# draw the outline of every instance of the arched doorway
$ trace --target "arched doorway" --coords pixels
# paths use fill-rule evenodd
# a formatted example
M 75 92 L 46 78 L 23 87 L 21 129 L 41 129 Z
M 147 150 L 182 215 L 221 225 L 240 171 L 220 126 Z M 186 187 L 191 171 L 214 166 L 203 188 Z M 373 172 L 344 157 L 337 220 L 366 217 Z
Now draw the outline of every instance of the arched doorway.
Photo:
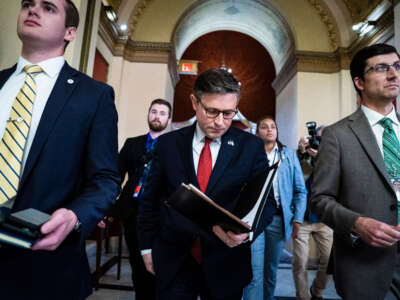
M 275 115 L 275 92 L 272 87 L 272 83 L 275 78 L 275 68 L 271 57 L 264 47 L 258 41 L 247 35 L 233 31 L 216 31 L 204 35 L 200 37 L 191 44 L 182 55 L 182 60 L 193 60 L 198 61 L 198 74 L 208 69 L 224 67 L 231 70 L 236 78 L 241 82 L 242 86 L 241 100 L 239 104 L 239 110 L 241 114 L 241 118 L 255 123 L 261 117 L 267 115 Z M 189 96 L 192 91 L 196 75 L 188 74 L 190 75 L 180 75 L 180 79 L 175 88 L 174 103 L 173 122 L 183 122 L 189 120 L 194 114 L 189 100 Z

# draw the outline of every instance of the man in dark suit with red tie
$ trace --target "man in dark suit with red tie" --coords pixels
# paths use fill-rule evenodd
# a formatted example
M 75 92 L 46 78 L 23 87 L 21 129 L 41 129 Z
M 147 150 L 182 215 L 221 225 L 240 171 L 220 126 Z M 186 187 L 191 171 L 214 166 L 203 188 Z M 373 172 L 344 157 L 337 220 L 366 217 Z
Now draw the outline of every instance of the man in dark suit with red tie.
M 195 83 L 194 92 L 190 97 L 197 121 L 191 126 L 161 136 L 156 147 L 149 180 L 143 198 L 143 202 L 138 219 L 138 227 L 139 241 L 145 265 L 150 272 L 155 273 L 157 285 L 157 298 L 161 300 L 172 299 L 197 299 L 198 294 L 204 300 L 241 300 L 243 287 L 248 284 L 252 276 L 251 267 L 250 246 L 247 240 L 248 234 L 235 234 L 225 231 L 219 226 L 213 226 L 213 233 L 206 233 L 189 220 L 163 203 L 182 183 L 191 183 L 198 187 L 217 203 L 231 212 L 235 206 L 235 200 L 245 182 L 250 181 L 253 177 L 266 168 L 267 164 L 262 141 L 256 137 L 239 129 L 231 127 L 232 119 L 236 115 L 240 92 L 240 84 L 231 73 L 221 69 L 212 69 L 200 74 Z

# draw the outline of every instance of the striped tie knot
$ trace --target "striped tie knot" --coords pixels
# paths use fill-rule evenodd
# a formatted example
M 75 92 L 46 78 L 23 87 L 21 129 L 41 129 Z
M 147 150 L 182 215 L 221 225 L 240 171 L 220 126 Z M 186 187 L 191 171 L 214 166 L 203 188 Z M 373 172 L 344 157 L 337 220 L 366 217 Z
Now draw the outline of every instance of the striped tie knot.
M 34 76 L 42 72 L 43 72 L 43 70 L 40 66 L 33 64 L 31 65 L 26 65 L 24 68 L 24 70 L 26 73 L 31 75 Z
M 392 123 L 391 119 L 386 117 L 382 118 L 378 123 L 385 129 L 391 130 L 391 131 L 393 130 Z

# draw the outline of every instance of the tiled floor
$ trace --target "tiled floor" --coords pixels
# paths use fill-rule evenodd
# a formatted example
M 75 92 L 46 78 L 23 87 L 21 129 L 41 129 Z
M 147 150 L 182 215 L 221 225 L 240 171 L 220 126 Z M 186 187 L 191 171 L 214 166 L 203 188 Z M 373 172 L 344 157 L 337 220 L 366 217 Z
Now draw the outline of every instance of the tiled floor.
M 289 264 L 281 263 L 277 276 L 276 300 L 295 300 L 295 289 L 292 274 L 291 265 Z M 131 284 L 131 270 L 127 259 L 123 259 L 121 274 L 121 279 L 117 281 L 116 276 L 117 269 L 116 266 L 110 269 L 101 279 L 100 283 L 115 284 L 130 286 Z M 133 291 L 123 291 L 100 288 L 91 295 L 87 300 L 133 300 L 135 299 Z M 324 299 L 340 299 L 336 293 L 332 280 L 330 280 L 326 289 L 324 292 Z M 93 246 L 88 247 L 89 261 L 92 269 L 94 269 L 95 261 L 95 248 Z M 315 270 L 309 270 L 309 278 L 310 284 L 315 274 Z M 105 254 L 103 258 L 105 260 L 111 256 Z M 262 300 L 260 299 L 253 299 L 256 300 Z

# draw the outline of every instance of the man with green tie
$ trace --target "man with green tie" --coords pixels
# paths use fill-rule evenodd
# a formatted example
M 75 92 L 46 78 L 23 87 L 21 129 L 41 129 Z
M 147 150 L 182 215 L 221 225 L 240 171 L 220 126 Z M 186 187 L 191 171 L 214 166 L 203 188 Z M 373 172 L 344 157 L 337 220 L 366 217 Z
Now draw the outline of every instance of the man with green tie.
M 400 118 L 393 103 L 400 94 L 400 57 L 395 48 L 385 44 L 376 44 L 365 48 L 356 53 L 350 65 L 350 70 L 354 85 L 361 99 L 361 106 L 356 112 L 324 130 L 318 158 L 314 172 L 314 179 L 312 191 L 312 209 L 322 221 L 334 230 L 334 240 L 330 260 L 331 269 L 338 293 L 344 300 L 373 299 L 396 299 L 389 290 L 393 277 L 398 273 L 400 229 L 398 214 L 400 195 L 399 185 L 400 181 Z
M 0 294 L 2 299 L 85 299 L 91 292 L 90 277 L 85 248 L 85 239 L 112 204 L 119 190 L 119 177 L 117 169 L 117 116 L 114 104 L 114 94 L 112 88 L 96 81 L 70 67 L 65 61 L 63 56 L 67 44 L 75 39 L 79 19 L 78 11 L 71 0 L 22 0 L 17 25 L 17 32 L 22 44 L 22 53 L 16 65 L 0 72 L 0 210 L 14 212 L 33 207 L 52 216 L 41 228 L 42 238 L 35 243 L 31 250 L 0 244 Z

